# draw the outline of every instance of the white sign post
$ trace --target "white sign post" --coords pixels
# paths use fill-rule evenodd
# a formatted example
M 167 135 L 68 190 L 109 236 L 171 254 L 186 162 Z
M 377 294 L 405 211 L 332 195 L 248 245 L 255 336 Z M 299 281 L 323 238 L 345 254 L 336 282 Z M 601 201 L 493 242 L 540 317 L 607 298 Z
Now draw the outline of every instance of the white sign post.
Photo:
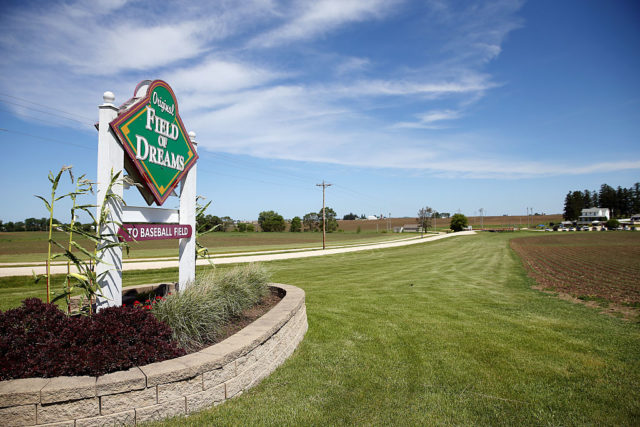
M 99 108 L 97 190 L 97 197 L 96 220 L 99 220 L 99 216 L 112 174 L 123 171 L 124 163 L 124 156 L 123 151 L 117 140 L 111 131 L 109 123 L 117 117 L 117 108 L 113 103 L 116 97 L 110 92 L 105 92 L 103 96 L 104 103 Z M 106 272 L 99 282 L 102 295 L 96 298 L 96 311 L 109 306 L 120 306 L 122 302 L 122 249 L 118 247 L 113 247 L 108 249 L 98 251 L 98 256 L 103 262 L 96 264 L 96 276 L 99 277 Z M 110 203 L 109 209 L 110 213 L 110 220 L 122 223 L 122 207 L 120 203 Z M 102 233 L 114 236 L 117 231 L 114 224 L 110 224 Z M 122 185 L 114 186 L 111 190 L 122 196 L 123 192 Z
M 181 180 L 180 203 L 179 210 L 159 208 L 122 206 L 120 202 L 114 201 L 110 202 L 108 220 L 121 224 L 129 222 L 191 225 L 191 237 L 179 239 L 179 289 L 183 289 L 195 280 L 195 264 L 196 256 L 195 233 L 196 199 L 196 167 L 194 163 Z M 118 109 L 114 104 L 115 96 L 110 92 L 105 92 L 103 96 L 104 103 L 99 106 L 98 141 L 97 198 L 97 220 L 111 177 L 119 172 L 124 175 L 125 152 L 122 145 L 110 127 L 110 123 L 118 117 Z M 122 305 L 122 248 L 116 247 L 102 250 L 98 247 L 98 256 L 103 261 L 96 266 L 96 277 L 103 275 L 99 281 L 102 296 L 96 298 L 96 309 Z M 106 241 L 114 239 L 118 231 L 116 224 L 111 224 L 101 231 Z M 123 197 L 123 185 L 114 185 L 110 191 Z M 194 149 L 196 145 L 194 132 L 189 132 L 189 137 Z
M 196 169 L 197 165 L 193 165 L 181 183 L 180 206 L 179 216 L 180 224 L 191 225 L 193 231 L 191 237 L 180 239 L 179 248 L 179 289 L 183 289 L 195 280 L 196 254 L 196 202 Z M 197 148 L 196 135 L 192 130 L 189 134 L 190 139 L 195 148 Z

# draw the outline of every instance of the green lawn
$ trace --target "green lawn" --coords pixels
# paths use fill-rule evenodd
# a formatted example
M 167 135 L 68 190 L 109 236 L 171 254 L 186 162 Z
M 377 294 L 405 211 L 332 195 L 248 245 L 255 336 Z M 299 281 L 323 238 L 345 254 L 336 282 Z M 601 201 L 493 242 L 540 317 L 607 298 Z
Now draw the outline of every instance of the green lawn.
M 486 234 L 456 237 L 422 245 L 315 258 L 267 263 L 276 281 L 298 286 L 306 290 L 309 331 L 295 353 L 266 380 L 240 397 L 185 419 L 172 420 L 165 425 L 334 425 L 338 424 L 391 425 L 453 424 L 458 425 L 585 425 L 640 425 L 640 324 L 598 314 L 596 310 L 573 304 L 530 289 L 530 282 L 507 241 L 513 234 Z M 168 270 L 159 275 L 153 272 L 124 276 L 127 283 L 173 279 L 176 270 Z M 0 298 L 5 299 L 5 279 L 0 279 Z

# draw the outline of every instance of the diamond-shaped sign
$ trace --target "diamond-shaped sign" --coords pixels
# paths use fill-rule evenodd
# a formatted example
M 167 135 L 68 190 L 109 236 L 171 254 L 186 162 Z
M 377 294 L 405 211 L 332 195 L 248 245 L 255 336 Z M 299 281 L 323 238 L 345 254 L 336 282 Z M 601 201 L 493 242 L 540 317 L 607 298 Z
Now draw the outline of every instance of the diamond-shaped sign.
M 174 94 L 170 86 L 162 80 L 154 80 L 148 87 L 146 96 L 137 101 L 127 110 L 110 123 L 111 128 L 118 137 L 133 164 L 158 205 L 162 205 L 178 183 L 195 163 L 198 157 L 180 117 L 178 113 L 178 105 Z

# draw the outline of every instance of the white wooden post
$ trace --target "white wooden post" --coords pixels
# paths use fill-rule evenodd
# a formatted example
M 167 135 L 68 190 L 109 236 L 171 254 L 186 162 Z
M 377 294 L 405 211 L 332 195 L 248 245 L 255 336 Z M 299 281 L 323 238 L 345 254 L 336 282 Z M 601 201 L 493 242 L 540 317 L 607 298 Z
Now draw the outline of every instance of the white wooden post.
M 99 220 L 98 216 L 111 178 L 111 173 L 115 174 L 123 171 L 124 163 L 124 152 L 110 128 L 109 123 L 117 117 L 117 107 L 113 104 L 115 97 L 112 92 L 105 92 L 103 96 L 104 103 L 99 106 L 99 123 L 97 185 L 97 209 L 96 220 Z M 96 304 L 98 311 L 104 308 L 112 306 L 120 306 L 122 301 L 122 249 L 118 247 L 98 251 L 98 256 L 103 261 L 96 266 L 96 274 L 99 278 L 102 273 L 107 272 L 99 283 L 103 297 L 97 297 Z M 109 207 L 110 213 L 110 219 L 121 223 L 122 211 L 121 203 L 111 202 Z M 118 227 L 112 224 L 102 230 L 102 234 L 110 234 L 115 236 Z M 123 191 L 122 185 L 112 187 L 112 192 L 122 197 Z
M 179 288 L 181 291 L 195 281 L 196 251 L 196 171 L 197 165 L 194 164 L 183 179 L 181 183 L 180 204 L 180 224 L 191 225 L 192 231 L 191 237 L 180 239 L 179 248 Z M 189 137 L 193 145 L 195 150 L 197 150 L 196 136 L 195 132 L 189 132 Z

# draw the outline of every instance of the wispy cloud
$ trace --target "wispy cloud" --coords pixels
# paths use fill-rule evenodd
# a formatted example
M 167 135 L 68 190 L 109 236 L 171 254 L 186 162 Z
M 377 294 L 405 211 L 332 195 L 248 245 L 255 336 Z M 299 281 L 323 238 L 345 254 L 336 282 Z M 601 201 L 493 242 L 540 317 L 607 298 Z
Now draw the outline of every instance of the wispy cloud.
M 250 4 L 220 1 L 213 4 L 179 4 L 171 15 L 143 1 L 105 0 L 48 4 L 38 9 L 10 9 L 0 17 L 0 22 L 7 31 L 0 35 L 2 92 L 36 100 L 44 92 L 59 108 L 83 117 L 94 117 L 103 91 L 114 90 L 121 102 L 129 97 L 137 81 L 148 78 L 165 78 L 179 94 L 180 110 L 188 127 L 198 132 L 200 148 L 267 158 L 321 162 L 364 167 L 416 169 L 433 173 L 480 177 L 516 177 L 592 173 L 638 168 L 638 162 L 626 161 L 577 165 L 542 161 L 531 162 L 497 153 L 490 157 L 474 148 L 481 137 L 460 124 L 469 118 L 475 105 L 501 85 L 486 69 L 486 63 L 501 54 L 506 37 L 522 25 L 517 13 L 521 3 L 500 1 L 452 6 L 447 3 L 429 2 L 424 28 L 437 30 L 444 42 L 424 39 L 426 54 L 417 50 L 383 61 L 341 48 L 340 30 L 372 22 L 392 21 L 403 12 L 404 2 L 380 0 L 337 0 L 276 2 L 256 0 Z M 26 110 L 14 106 L 16 114 L 28 115 Z M 295 43 L 310 49 L 287 49 Z
M 325 35 L 329 32 L 347 24 L 383 17 L 386 12 L 393 10 L 394 4 L 399 1 L 385 0 L 321 0 L 312 2 L 302 1 L 296 2 L 291 13 L 286 21 L 276 28 L 258 36 L 250 41 L 249 46 L 256 47 L 271 47 L 290 42 L 302 40 L 308 40 L 312 38 Z
M 400 122 L 393 125 L 392 127 L 399 128 L 428 129 L 441 129 L 444 127 L 438 123 L 444 121 L 450 121 L 462 117 L 461 111 L 445 109 L 447 110 L 433 110 L 420 114 L 416 115 L 418 121 L 406 122 Z

